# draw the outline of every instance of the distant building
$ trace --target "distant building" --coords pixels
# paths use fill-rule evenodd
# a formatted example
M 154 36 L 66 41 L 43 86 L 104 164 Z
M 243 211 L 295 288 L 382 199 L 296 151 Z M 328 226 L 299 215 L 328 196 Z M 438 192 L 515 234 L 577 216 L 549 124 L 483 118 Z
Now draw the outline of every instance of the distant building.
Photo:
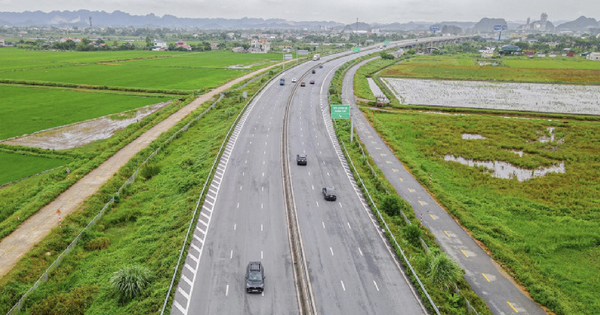
M 155 38 L 153 45 L 152 50 L 155 51 L 167 50 L 168 46 L 166 42 L 161 40 L 156 40 Z
M 3 46 L 5 46 L 5 42 L 3 38 L 0 38 L 0 47 Z
M 499 50 L 499 54 L 502 55 L 521 54 L 521 50 L 518 46 L 512 45 L 505 45 Z
M 193 48 L 189 45 L 187 45 L 185 41 L 181 40 L 177 42 L 176 42 L 175 46 L 177 47 L 175 48 L 179 47 L 185 50 L 191 51 L 192 49 Z
M 245 52 L 245 49 L 242 47 L 236 47 L 232 49 L 232 52 L 235 53 L 240 53 Z
M 586 59 L 590 60 L 599 61 L 600 61 L 600 52 L 593 52 L 588 55 L 587 55 Z
M 250 43 L 250 47 L 247 52 L 254 53 L 268 53 L 270 50 L 270 43 L 267 39 L 263 38 L 253 38 Z
M 217 43 L 210 43 L 211 50 L 218 50 L 219 48 L 219 44 Z

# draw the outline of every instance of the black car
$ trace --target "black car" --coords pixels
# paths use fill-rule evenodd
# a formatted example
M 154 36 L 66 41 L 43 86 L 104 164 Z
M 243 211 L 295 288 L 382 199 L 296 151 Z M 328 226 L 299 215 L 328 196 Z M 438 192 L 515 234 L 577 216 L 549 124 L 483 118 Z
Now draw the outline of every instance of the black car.
M 322 63 L 320 66 L 319 64 L 319 68 L 323 68 L 323 67 Z
M 250 262 L 247 267 L 246 276 L 246 293 L 262 293 L 264 290 L 264 278 L 265 280 L 264 270 L 263 266 L 261 262 Z
M 317 71 L 313 69 L 312 72 L 312 74 L 315 74 L 316 72 Z
M 331 201 L 335 201 L 337 198 L 336 192 L 334 188 L 332 187 L 326 187 L 322 189 L 322 192 L 325 200 Z
M 307 165 L 307 155 L 305 154 L 297 154 L 297 165 Z

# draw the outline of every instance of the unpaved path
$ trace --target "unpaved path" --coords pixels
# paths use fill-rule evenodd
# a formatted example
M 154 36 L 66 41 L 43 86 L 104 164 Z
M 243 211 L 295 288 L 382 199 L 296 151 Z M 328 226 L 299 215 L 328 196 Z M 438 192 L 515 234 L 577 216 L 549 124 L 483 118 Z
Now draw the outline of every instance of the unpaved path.
M 137 153 L 146 147 L 163 133 L 171 128 L 205 102 L 236 84 L 257 74 L 279 65 L 277 64 L 253 72 L 236 79 L 205 94 L 200 96 L 195 100 L 167 118 L 146 132 L 119 151 L 105 162 L 82 178 L 50 203 L 25 221 L 12 233 L 3 239 L 0 243 L 0 277 L 4 276 L 31 248 L 45 237 L 51 230 L 59 224 L 57 210 L 60 209 L 63 218 L 82 206 L 83 202 L 98 191 L 100 187 L 104 184 Z

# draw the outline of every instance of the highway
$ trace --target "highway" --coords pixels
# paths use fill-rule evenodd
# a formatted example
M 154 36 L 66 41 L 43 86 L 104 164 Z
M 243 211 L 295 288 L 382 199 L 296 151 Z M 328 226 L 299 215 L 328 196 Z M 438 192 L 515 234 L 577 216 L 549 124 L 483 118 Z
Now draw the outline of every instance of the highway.
M 492 312 L 497 315 L 516 314 L 528 314 L 543 315 L 547 313 L 520 290 L 505 274 L 501 267 L 496 263 L 490 257 L 429 194 L 427 190 L 409 173 L 372 127 L 356 105 L 353 88 L 353 78 L 358 68 L 366 62 L 362 62 L 348 70 L 344 79 L 342 97 L 344 104 L 350 104 L 354 113 L 356 132 L 365 145 L 366 150 L 401 197 L 410 203 L 417 217 L 422 217 L 423 224 L 433 233 L 442 250 L 455 260 L 465 271 L 465 278 L 477 294 L 482 297 Z
M 365 54 L 361 52 L 327 62 L 336 56 L 327 57 L 318 62 L 308 62 L 287 70 L 273 81 L 255 98 L 238 123 L 219 163 L 197 223 L 171 308 L 171 314 L 300 314 L 300 302 L 293 265 L 283 189 L 282 136 L 285 109 L 291 94 L 296 90 L 290 106 L 290 119 L 288 127 L 289 172 L 292 180 L 295 205 L 310 282 L 310 295 L 317 314 L 425 314 L 422 306 L 377 227 L 370 210 L 365 204 L 348 170 L 331 129 L 327 100 L 327 89 L 335 69 L 347 61 Z M 249 261 L 262 261 L 265 268 L 265 290 L 263 294 L 246 294 L 245 289 L 245 268 Z M 339 199 L 335 202 L 324 202 L 320 189 L 326 185 L 336 186 Z M 295 166 L 295 155 L 302 152 L 308 154 L 308 166 Z M 306 87 L 296 87 L 290 82 L 293 77 L 300 79 L 306 74 Z M 309 71 L 320 63 L 324 63 L 324 69 L 317 68 L 314 75 Z M 278 85 L 281 77 L 287 79 L 284 86 Z M 316 81 L 315 85 L 308 84 L 311 79 Z

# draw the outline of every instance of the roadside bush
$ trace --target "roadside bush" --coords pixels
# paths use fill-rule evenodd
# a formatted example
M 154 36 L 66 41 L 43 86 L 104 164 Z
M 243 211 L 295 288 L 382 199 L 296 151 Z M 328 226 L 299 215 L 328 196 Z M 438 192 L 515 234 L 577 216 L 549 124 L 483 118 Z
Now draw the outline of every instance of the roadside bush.
M 35 315 L 73 315 L 84 314 L 94 300 L 94 295 L 96 295 L 99 290 L 97 285 L 87 285 L 77 288 L 69 293 L 58 294 L 56 295 L 51 295 L 47 298 L 33 305 L 29 310 L 30 314 Z
M 428 255 L 426 260 L 427 264 L 427 275 L 431 282 L 436 284 L 446 291 L 453 286 L 452 285 L 459 281 L 463 275 L 462 270 L 455 261 L 450 258 L 444 253 L 434 248 Z
M 110 239 L 106 237 L 100 237 L 90 241 L 85 244 L 85 248 L 88 250 L 101 250 L 107 248 L 110 244 Z
M 382 209 L 387 215 L 392 216 L 398 216 L 400 213 L 401 207 L 399 198 L 395 195 L 387 195 L 383 198 L 381 206 Z
M 402 233 L 405 239 L 414 246 L 418 247 L 420 246 L 419 241 L 420 236 L 421 238 L 422 232 L 418 225 L 412 224 L 406 226 L 402 228 Z
M 127 266 L 115 272 L 111 278 L 110 283 L 118 296 L 120 302 L 127 302 L 140 294 L 148 285 L 151 281 L 153 277 L 150 270 L 144 267 L 137 265 Z
M 143 178 L 147 180 L 160 173 L 160 167 L 155 165 L 147 164 L 145 166 L 141 168 L 140 173 L 140 174 Z

